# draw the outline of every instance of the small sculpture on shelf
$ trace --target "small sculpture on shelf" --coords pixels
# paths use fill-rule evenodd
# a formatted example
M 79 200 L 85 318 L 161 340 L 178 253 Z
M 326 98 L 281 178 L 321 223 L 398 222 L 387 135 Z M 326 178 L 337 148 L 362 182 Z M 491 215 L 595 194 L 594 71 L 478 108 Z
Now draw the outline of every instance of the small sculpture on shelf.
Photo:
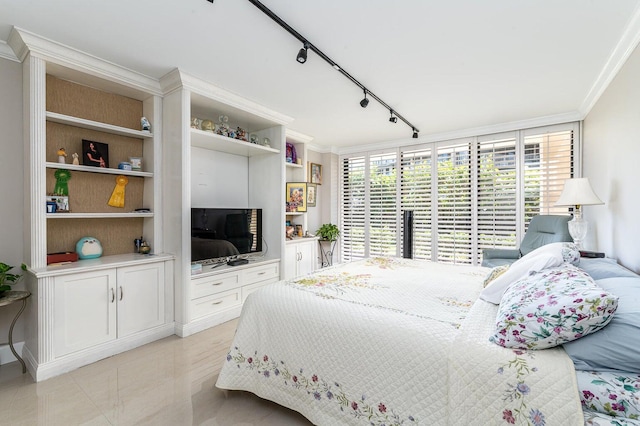
M 141 244 L 139 251 L 140 254 L 148 254 L 151 252 L 151 248 L 149 244 L 145 241 L 144 240 Z
M 151 128 L 151 125 L 149 121 L 145 116 L 141 117 L 141 125 L 142 131 L 149 132 L 150 132 Z
M 72 156 L 73 159 L 72 162 L 73 165 L 79 165 L 79 158 L 78 153 L 73 153 Z
M 237 127 L 236 135 L 236 139 L 242 140 L 244 141 L 248 141 L 246 131 L 240 127 Z
M 223 136 L 229 136 L 229 129 L 228 120 L 228 116 L 224 115 L 220 115 L 219 118 L 219 122 L 220 122 L 216 127 L 216 133 Z
M 58 163 L 65 164 L 67 155 L 65 149 L 66 148 L 61 148 L 57 151 L 58 159 Z
M 205 119 L 200 122 L 200 129 L 204 131 L 214 132 L 215 130 L 215 126 L 213 122 L 211 120 Z
M 258 144 L 258 136 L 255 134 L 251 134 L 250 137 L 250 142 L 254 144 Z
M 200 129 L 201 129 L 201 126 L 202 120 L 196 117 L 192 117 L 191 120 L 191 128 Z

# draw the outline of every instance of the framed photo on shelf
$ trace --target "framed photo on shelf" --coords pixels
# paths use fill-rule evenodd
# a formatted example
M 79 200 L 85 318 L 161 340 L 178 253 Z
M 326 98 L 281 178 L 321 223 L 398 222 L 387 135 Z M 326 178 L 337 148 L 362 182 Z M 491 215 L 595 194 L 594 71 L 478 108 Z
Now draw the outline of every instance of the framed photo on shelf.
M 83 165 L 88 166 L 100 167 L 105 168 L 109 168 L 109 163 L 108 144 L 104 143 L 87 140 L 82 139 L 83 159 Z
M 309 163 L 309 175 L 308 182 L 320 185 L 322 184 L 322 165 L 315 163 Z
M 317 189 L 317 185 L 313 183 L 308 183 L 307 186 L 307 207 L 315 207 L 316 205 Z
M 307 193 L 307 182 L 287 182 L 286 187 L 285 200 L 288 207 L 295 203 L 296 207 L 295 212 L 307 212 L 307 205 L 306 201 Z

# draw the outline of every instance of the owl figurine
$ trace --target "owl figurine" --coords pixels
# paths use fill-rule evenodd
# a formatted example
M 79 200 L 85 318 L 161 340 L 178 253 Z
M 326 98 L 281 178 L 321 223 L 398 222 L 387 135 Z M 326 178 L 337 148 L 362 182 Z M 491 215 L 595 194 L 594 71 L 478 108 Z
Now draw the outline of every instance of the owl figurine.
M 103 251 L 100 241 L 93 237 L 83 237 L 77 242 L 76 247 L 76 251 L 78 255 L 79 259 L 89 259 L 98 258 L 102 255 Z

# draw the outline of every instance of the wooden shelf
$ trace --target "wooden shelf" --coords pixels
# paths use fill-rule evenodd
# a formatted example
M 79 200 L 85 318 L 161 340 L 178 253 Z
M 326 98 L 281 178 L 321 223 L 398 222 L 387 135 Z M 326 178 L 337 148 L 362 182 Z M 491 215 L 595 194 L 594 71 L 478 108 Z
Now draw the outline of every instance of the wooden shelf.
M 111 213 L 102 212 L 98 213 L 47 213 L 46 215 L 47 219 L 72 219 L 95 218 L 99 218 L 103 219 L 108 218 L 139 218 L 137 217 L 145 218 L 154 216 L 153 212 L 148 212 L 144 213 L 140 212 L 133 212 Z
M 191 146 L 238 155 L 249 157 L 257 155 L 274 154 L 279 154 L 280 150 L 255 144 L 248 142 L 231 138 L 213 133 L 195 129 L 190 129 L 191 139 Z
M 100 131 L 123 136 L 139 138 L 153 138 L 153 133 L 144 131 L 131 129 L 99 122 L 79 118 L 62 114 L 46 111 L 46 117 L 47 121 L 83 128 L 87 129 Z
M 286 167 L 295 168 L 303 168 L 303 166 L 302 164 L 298 164 L 294 163 L 285 162 Z
M 72 171 L 107 174 L 118 175 L 132 176 L 141 177 L 153 177 L 153 173 L 149 172 L 135 171 L 124 170 L 111 168 L 105 168 L 88 166 L 80 165 L 66 164 L 54 162 L 46 162 L 46 167 L 52 169 L 64 169 Z

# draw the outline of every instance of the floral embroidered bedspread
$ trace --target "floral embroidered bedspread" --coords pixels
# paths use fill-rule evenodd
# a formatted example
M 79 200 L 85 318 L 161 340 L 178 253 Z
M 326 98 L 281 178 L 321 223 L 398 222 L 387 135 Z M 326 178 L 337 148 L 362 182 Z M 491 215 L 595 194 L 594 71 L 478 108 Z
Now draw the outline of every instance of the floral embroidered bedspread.
M 584 423 L 571 362 L 562 351 L 519 352 L 499 347 L 487 341 L 493 330 L 497 306 L 476 302 L 488 269 L 394 258 L 375 258 L 336 266 L 296 280 L 273 284 L 252 294 L 245 302 L 235 337 L 216 385 L 222 389 L 245 390 L 300 412 L 316 425 L 501 425 L 578 425 Z

